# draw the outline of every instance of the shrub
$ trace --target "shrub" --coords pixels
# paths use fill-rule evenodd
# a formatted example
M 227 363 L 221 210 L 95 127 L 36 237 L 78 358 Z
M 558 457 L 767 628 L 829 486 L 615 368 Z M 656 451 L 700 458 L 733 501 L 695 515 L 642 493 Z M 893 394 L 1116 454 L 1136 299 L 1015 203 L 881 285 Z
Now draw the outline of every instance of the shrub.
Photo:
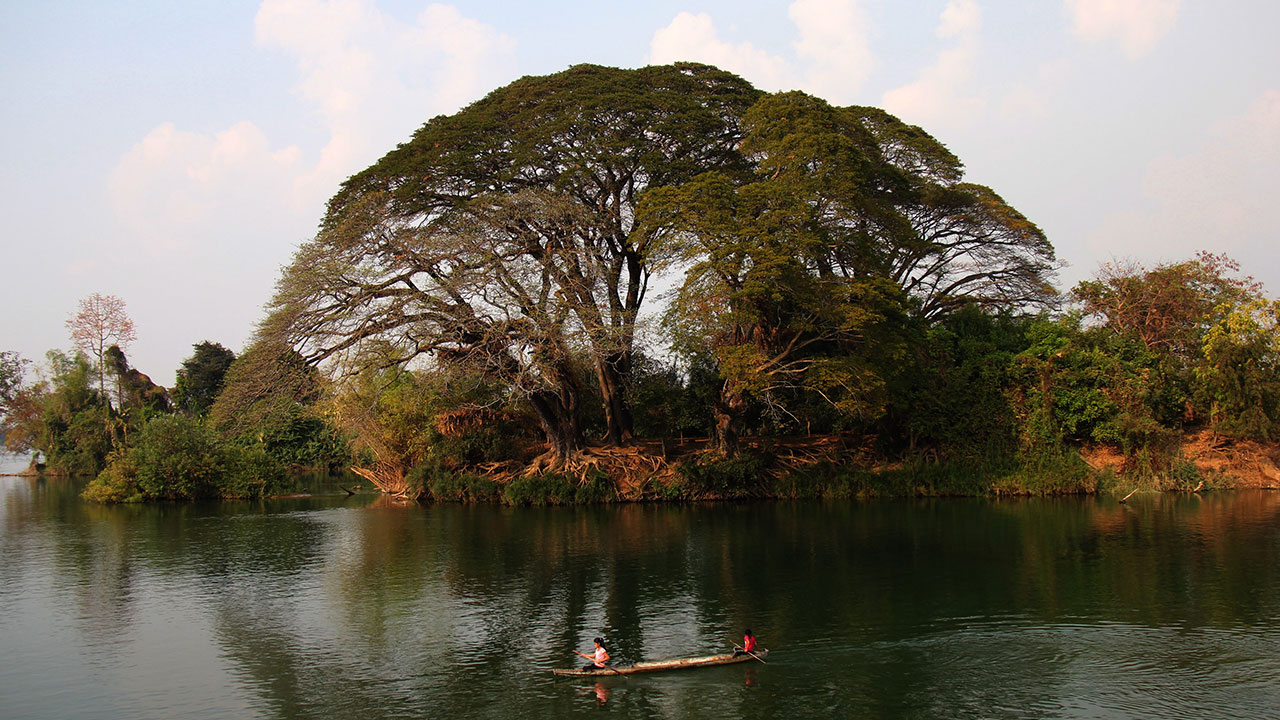
M 220 496 L 226 498 L 258 498 L 282 493 L 290 489 L 285 468 L 265 450 L 257 447 L 245 448 L 232 446 L 224 451 L 224 473 L 218 484 Z
M 774 458 L 769 454 L 743 453 L 731 458 L 717 459 L 700 459 L 679 465 L 679 472 L 693 491 L 725 498 L 739 498 L 757 494 L 768 486 L 769 481 L 768 468 Z
M 1206 482 L 1199 469 L 1194 463 L 1183 458 L 1177 458 L 1172 462 L 1162 489 L 1172 490 L 1184 492 L 1190 492 L 1202 487 L 1202 483 Z
M 515 458 L 519 451 L 519 445 L 511 440 L 519 434 L 519 429 L 511 421 L 499 420 L 459 436 L 447 436 L 433 429 L 427 434 L 430 440 L 430 456 L 447 467 L 467 467 L 489 462 L 500 462 Z
M 143 427 L 133 448 L 114 452 L 106 468 L 81 494 L 87 499 L 102 502 L 133 502 L 162 499 L 185 500 L 214 497 L 231 498 L 256 498 L 279 493 L 287 489 L 287 478 L 284 468 L 264 448 L 232 446 L 221 448 L 215 435 L 198 420 L 181 415 L 155 417 Z
M 538 506 L 549 505 L 588 504 L 604 502 L 610 498 L 612 487 L 607 477 L 601 473 L 590 473 L 582 481 L 557 473 L 545 473 L 531 476 L 522 476 L 515 479 L 503 489 L 502 498 L 504 503 L 514 505 L 531 505 Z
M 81 495 L 87 500 L 106 503 L 138 502 L 144 498 L 137 482 L 137 465 L 131 452 L 122 450 L 111 453 L 104 470 L 86 486 Z
M 224 472 L 223 459 L 214 434 L 198 421 L 182 415 L 156 417 L 143 428 L 133 452 L 137 468 L 137 481 L 143 495 L 148 498 L 190 499 L 219 496 L 217 482 Z
M 286 466 L 331 471 L 348 463 L 352 455 L 349 442 L 338 430 L 310 410 L 299 407 L 291 407 L 288 411 L 277 416 L 274 424 L 261 426 L 257 435 L 257 442 L 275 461 Z
M 821 497 L 824 487 L 834 472 L 834 468 L 829 464 L 824 464 L 812 468 L 802 469 L 797 468 L 783 474 L 772 483 L 773 493 L 776 497 L 794 499 L 804 499 Z
M 1074 449 L 1057 448 L 1024 455 L 1017 464 L 1011 465 L 992 485 L 992 490 L 998 494 L 1008 493 L 1015 494 L 1050 495 L 1086 493 L 1095 492 L 1097 488 L 1095 473 Z
M 441 467 L 437 464 L 429 464 L 416 467 L 409 474 L 410 485 L 429 494 L 436 501 L 471 502 L 497 500 L 500 494 L 497 484 L 491 479 L 485 476 L 452 472 Z

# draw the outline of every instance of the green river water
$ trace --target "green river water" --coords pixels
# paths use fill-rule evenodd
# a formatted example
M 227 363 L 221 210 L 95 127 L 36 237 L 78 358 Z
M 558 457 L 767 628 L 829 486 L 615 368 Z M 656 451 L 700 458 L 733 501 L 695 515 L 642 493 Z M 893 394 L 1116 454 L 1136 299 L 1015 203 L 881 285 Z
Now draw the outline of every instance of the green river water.
M 1126 506 L 1105 498 L 773 503 L 536 508 L 399 505 L 321 485 L 313 497 L 250 503 L 105 507 L 80 501 L 71 481 L 0 477 L 0 718 L 550 718 L 604 713 L 628 718 L 1253 718 L 1280 717 L 1280 493 L 1254 492 L 1135 496 Z M 753 629 L 771 655 L 757 663 L 637 676 L 555 681 L 551 668 L 578 666 L 594 635 L 604 635 L 616 663 L 724 652 L 745 626 Z

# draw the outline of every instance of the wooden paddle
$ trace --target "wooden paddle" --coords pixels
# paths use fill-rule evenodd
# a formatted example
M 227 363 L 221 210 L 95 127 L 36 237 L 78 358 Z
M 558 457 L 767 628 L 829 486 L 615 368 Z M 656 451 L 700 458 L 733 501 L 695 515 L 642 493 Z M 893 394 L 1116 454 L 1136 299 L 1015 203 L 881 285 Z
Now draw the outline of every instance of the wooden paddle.
M 736 650 L 741 649 L 747 654 L 764 664 L 768 664 L 764 660 L 751 651 L 745 650 L 745 648 L 731 641 L 731 646 Z
M 578 651 L 574 650 L 575 654 L 577 654 L 584 658 L 589 660 L 595 663 L 595 657 L 582 653 Z M 610 670 L 616 674 L 623 675 L 621 672 L 606 663 L 599 666 Z

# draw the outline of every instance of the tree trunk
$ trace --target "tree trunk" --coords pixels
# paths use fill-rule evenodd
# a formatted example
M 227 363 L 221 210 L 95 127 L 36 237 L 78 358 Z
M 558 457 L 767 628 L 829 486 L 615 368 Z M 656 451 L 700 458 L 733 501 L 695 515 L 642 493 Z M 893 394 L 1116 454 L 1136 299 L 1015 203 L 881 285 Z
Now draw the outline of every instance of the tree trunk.
M 713 405 L 713 411 L 715 423 L 715 436 L 717 452 L 725 458 L 731 458 L 737 455 L 740 449 L 739 434 L 738 426 L 740 417 L 746 406 L 746 400 L 741 392 L 730 388 L 726 385 Z
M 596 364 L 599 383 L 603 401 L 607 425 L 606 442 L 612 445 L 626 445 L 632 440 L 634 427 L 627 390 L 630 378 L 630 358 L 620 353 L 607 358 L 598 358 Z
M 559 466 L 572 454 L 582 449 L 583 443 L 581 430 L 576 411 L 576 397 L 565 397 L 566 391 L 559 393 L 548 391 L 538 391 L 531 396 L 530 400 L 546 438 L 549 450 L 552 455 L 553 465 Z

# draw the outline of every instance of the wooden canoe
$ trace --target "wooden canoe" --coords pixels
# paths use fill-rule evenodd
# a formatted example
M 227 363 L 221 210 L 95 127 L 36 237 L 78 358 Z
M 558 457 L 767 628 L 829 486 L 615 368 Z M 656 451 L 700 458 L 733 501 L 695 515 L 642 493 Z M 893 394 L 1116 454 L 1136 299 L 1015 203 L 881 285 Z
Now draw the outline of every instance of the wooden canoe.
M 553 669 L 552 671 L 556 676 L 579 677 L 621 675 L 731 664 L 745 662 L 757 662 L 756 658 L 746 653 L 736 657 L 731 653 L 717 655 L 657 661 L 643 661 L 627 666 L 616 665 L 611 668 L 577 669 Z M 768 654 L 768 650 L 756 650 L 753 655 L 762 659 Z

